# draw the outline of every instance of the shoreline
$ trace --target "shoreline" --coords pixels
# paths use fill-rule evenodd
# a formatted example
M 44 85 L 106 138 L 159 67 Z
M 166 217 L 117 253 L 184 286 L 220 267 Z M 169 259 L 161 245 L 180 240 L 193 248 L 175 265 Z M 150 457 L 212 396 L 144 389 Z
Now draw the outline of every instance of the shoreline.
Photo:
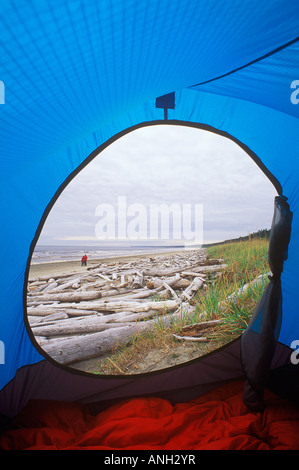
M 144 253 L 123 255 L 89 259 L 86 267 L 81 265 L 81 261 L 62 261 L 31 264 L 28 279 L 30 280 L 45 276 L 51 276 L 74 273 L 82 273 L 93 267 L 102 263 L 114 264 L 118 262 L 132 261 L 160 256 L 166 257 L 173 256 L 174 254 L 186 251 L 195 251 L 182 248 L 175 250 L 171 251 Z M 194 250 L 200 249 L 198 248 Z

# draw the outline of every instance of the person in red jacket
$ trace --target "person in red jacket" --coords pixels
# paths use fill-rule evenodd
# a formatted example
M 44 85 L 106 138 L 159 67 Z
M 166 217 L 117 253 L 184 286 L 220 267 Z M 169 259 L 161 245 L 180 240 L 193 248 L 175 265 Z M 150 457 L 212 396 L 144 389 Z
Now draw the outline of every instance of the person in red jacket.
M 84 255 L 81 260 L 81 264 L 82 266 L 86 266 L 87 264 L 87 259 L 88 259 L 86 255 Z

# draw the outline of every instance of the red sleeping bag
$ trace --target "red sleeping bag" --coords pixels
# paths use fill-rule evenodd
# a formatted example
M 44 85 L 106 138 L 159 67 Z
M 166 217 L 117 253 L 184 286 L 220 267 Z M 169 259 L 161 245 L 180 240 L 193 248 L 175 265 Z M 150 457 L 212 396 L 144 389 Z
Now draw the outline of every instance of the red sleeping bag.
M 299 410 L 289 402 L 280 398 L 266 390 L 265 394 L 266 410 L 262 413 L 250 412 L 242 402 L 244 382 L 237 381 L 216 389 L 197 399 L 184 403 L 173 405 L 167 400 L 153 397 L 126 400 L 94 416 L 85 405 L 70 403 L 32 400 L 13 421 L 13 428 L 3 433 L 0 439 L 0 450 L 23 450 L 27 449 L 46 450 L 70 449 L 87 450 L 97 449 L 110 450 L 260 450 L 299 450 Z

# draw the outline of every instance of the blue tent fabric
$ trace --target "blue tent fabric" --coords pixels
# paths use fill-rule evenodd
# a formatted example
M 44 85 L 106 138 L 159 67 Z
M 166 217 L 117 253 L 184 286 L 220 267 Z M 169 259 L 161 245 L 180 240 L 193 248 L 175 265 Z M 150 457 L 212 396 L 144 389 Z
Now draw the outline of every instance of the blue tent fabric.
M 24 367 L 41 363 L 46 359 L 31 338 L 26 325 L 26 281 L 32 252 L 46 216 L 61 190 L 84 165 L 109 143 L 137 127 L 162 123 L 203 127 L 221 133 L 243 145 L 267 173 L 279 193 L 287 197 L 293 216 L 291 237 L 281 279 L 282 301 L 282 320 L 279 342 L 288 347 L 297 339 L 298 324 L 297 267 L 299 263 L 298 241 L 299 233 L 298 202 L 299 108 L 293 83 L 299 79 L 299 3 L 292 0 L 154 0 L 150 2 L 133 0 L 57 0 L 2 0 L 0 7 L 0 78 L 5 88 L 5 103 L 0 105 L 1 219 L 1 289 L 0 339 L 5 347 L 5 359 L 0 366 L 0 389 L 5 395 L 5 388 Z M 176 106 L 168 111 L 168 121 L 164 121 L 164 109 L 156 107 L 156 98 L 174 92 Z M 23 383 L 23 392 L 29 396 L 34 384 Z

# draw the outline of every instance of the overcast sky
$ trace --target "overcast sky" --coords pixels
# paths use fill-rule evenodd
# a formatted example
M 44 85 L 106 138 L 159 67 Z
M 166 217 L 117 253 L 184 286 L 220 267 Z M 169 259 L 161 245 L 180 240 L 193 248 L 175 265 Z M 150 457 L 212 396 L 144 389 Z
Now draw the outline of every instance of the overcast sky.
M 97 244 L 99 229 L 107 218 L 100 214 L 101 204 L 110 204 L 114 209 L 116 217 L 120 209 L 118 205 L 119 197 L 125 200 L 128 211 L 125 224 L 132 222 L 140 221 L 141 212 L 135 212 L 135 219 L 129 209 L 135 208 L 132 204 L 140 203 L 149 217 L 149 206 L 157 204 L 177 204 L 183 214 L 183 203 L 190 206 L 194 219 L 195 207 L 202 206 L 203 222 L 203 244 L 246 235 L 259 229 L 270 228 L 276 192 L 272 184 L 247 154 L 238 146 L 230 140 L 206 131 L 178 126 L 152 126 L 134 131 L 111 145 L 99 155 L 77 175 L 64 191 L 54 206 L 45 224 L 39 240 L 39 244 Z M 116 238 L 119 233 L 116 221 Z

